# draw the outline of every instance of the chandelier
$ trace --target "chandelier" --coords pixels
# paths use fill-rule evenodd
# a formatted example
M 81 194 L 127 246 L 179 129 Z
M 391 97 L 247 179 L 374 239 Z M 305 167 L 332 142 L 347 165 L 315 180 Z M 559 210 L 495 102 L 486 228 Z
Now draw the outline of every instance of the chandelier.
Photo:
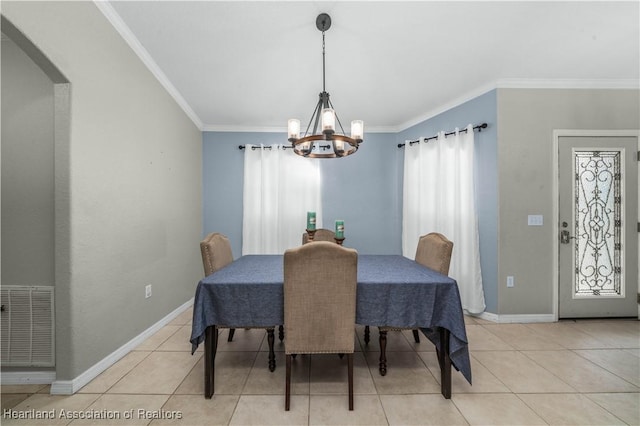
M 327 13 L 321 13 L 316 20 L 316 26 L 322 33 L 322 64 L 323 90 L 319 95 L 319 100 L 309 121 L 304 135 L 300 138 L 300 121 L 296 119 L 288 119 L 288 140 L 292 145 L 295 153 L 304 157 L 317 158 L 330 158 L 343 157 L 355 153 L 363 139 L 364 124 L 362 120 L 355 120 L 351 122 L 351 136 L 346 136 L 345 132 L 325 89 L 325 31 L 331 27 L 331 18 Z M 339 126 L 341 133 L 336 132 L 336 122 Z M 313 121 L 313 131 L 308 133 Z M 320 131 L 317 130 L 320 123 Z

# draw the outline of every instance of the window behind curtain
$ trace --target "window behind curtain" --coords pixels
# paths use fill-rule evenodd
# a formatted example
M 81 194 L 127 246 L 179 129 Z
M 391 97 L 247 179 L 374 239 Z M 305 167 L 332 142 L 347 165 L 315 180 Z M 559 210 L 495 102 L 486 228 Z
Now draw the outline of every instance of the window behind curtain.
M 243 210 L 243 237 L 242 254 L 282 254 L 286 249 L 299 246 L 306 228 L 307 211 L 316 211 L 317 228 L 322 226 L 320 170 L 318 160 L 305 158 L 294 154 L 292 149 L 286 149 L 281 145 L 245 145 L 244 164 Z
M 414 259 L 419 237 L 431 232 L 440 232 L 454 243 L 449 274 L 453 278 L 457 280 L 460 291 L 463 308 L 472 313 L 482 313 L 485 308 L 480 262 L 478 230 L 474 191 L 474 137 L 473 128 L 470 124 L 466 129 L 466 133 L 461 132 L 447 137 L 441 131 L 436 141 L 421 142 L 413 145 L 406 143 L 405 148 L 403 190 L 403 255 Z

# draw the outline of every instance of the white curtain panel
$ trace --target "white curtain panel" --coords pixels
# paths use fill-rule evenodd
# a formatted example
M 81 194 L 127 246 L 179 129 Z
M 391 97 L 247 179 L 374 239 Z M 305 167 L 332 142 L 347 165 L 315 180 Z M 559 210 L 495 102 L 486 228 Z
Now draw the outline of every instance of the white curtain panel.
M 454 243 L 449 275 L 457 281 L 460 291 L 463 308 L 472 313 L 484 312 L 485 306 L 480 264 L 477 217 L 474 199 L 474 128 L 469 124 L 467 131 L 446 137 L 440 132 L 437 140 L 421 141 L 412 145 L 405 144 L 403 192 L 403 228 L 402 235 L 403 255 L 414 259 L 419 237 L 431 232 L 438 232 L 444 235 Z
M 281 145 L 245 145 L 244 164 L 243 209 L 243 235 L 242 254 L 282 254 L 287 249 L 301 245 L 302 235 L 306 228 L 307 211 L 316 211 L 316 223 L 318 228 L 322 227 L 321 194 L 321 185 L 319 164 L 317 159 L 309 159 L 296 155 L 292 149 L 286 149 Z

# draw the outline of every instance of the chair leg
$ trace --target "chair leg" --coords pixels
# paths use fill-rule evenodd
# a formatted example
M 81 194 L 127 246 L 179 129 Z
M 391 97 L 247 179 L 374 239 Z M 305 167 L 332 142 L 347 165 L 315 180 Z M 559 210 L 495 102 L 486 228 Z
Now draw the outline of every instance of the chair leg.
M 413 329 L 413 335 L 415 342 L 416 343 L 420 343 L 419 331 L 417 329 Z
M 368 344 L 370 340 L 370 328 L 367 324 L 367 326 L 365 326 L 364 334 L 364 338 L 365 344 L 369 345 Z
M 349 405 L 349 411 L 353 411 L 354 404 L 353 389 L 353 353 L 350 353 L 347 355 L 348 359 L 348 383 Z
M 269 369 L 272 373 L 275 370 L 276 366 L 274 348 L 274 330 L 273 328 L 269 328 L 268 330 L 267 328 L 267 338 L 269 350 L 268 361 Z
M 379 371 L 382 376 L 385 376 L 387 372 L 386 359 L 386 352 L 387 334 L 387 330 L 380 330 L 379 333 L 380 359 L 379 357 Z
M 283 342 L 284 338 L 284 330 L 283 325 L 279 325 L 279 338 L 280 342 Z
M 286 373 L 285 396 L 285 411 L 289 411 L 290 409 L 290 391 L 291 369 L 291 355 L 287 354 L 286 357 Z
M 235 331 L 234 327 L 229 329 L 228 338 L 228 342 L 232 342 Z

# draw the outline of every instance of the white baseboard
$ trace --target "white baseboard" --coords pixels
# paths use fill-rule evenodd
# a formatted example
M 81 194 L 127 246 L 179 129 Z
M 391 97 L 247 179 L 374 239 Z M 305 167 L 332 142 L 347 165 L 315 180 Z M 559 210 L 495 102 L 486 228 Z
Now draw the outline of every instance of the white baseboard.
M 17 385 L 40 384 L 49 384 L 56 380 L 56 371 L 27 371 L 23 372 L 19 371 L 11 371 L 9 372 L 4 372 L 0 373 L 0 384 L 5 385 Z
M 52 380 L 50 394 L 66 395 L 70 395 L 76 392 L 139 345 L 148 338 L 170 322 L 183 312 L 193 305 L 194 299 L 192 298 L 173 311 L 156 323 L 103 359 L 77 377 L 71 380 Z
M 496 314 L 488 312 L 484 312 L 480 314 L 467 314 L 474 317 L 497 323 L 539 323 L 556 322 L 557 320 L 553 314 L 525 314 L 503 315 Z

